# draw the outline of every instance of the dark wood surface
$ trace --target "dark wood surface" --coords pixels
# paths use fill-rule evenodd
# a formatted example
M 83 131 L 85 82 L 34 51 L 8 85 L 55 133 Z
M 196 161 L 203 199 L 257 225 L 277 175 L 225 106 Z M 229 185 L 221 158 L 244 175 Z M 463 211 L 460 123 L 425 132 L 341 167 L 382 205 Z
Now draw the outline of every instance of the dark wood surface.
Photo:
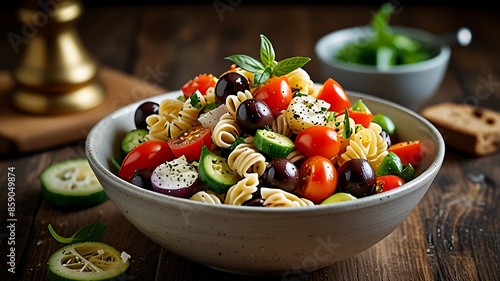
M 279 59 L 295 55 L 309 56 L 313 60 L 304 67 L 315 81 L 319 80 L 319 64 L 314 52 L 314 44 L 324 34 L 341 28 L 366 24 L 377 6 L 360 5 L 352 6 L 289 5 L 271 6 L 252 6 L 243 1 L 231 1 L 241 3 L 219 14 L 212 3 L 205 5 L 94 6 L 87 8 L 79 24 L 81 35 L 89 50 L 95 54 L 103 64 L 140 78 L 146 78 L 152 68 L 162 72 L 153 82 L 170 90 L 177 90 L 186 81 L 200 73 L 222 74 L 230 64 L 223 58 L 236 52 L 258 56 L 259 34 L 264 33 L 273 43 Z M 391 234 L 378 244 L 354 257 L 293 280 L 500 280 L 500 153 L 479 158 L 466 155 L 459 151 L 448 148 L 442 168 L 426 195 L 407 219 Z M 69 235 L 88 222 L 99 221 L 108 225 L 108 231 L 102 240 L 132 255 L 130 280 L 280 280 L 282 276 L 272 277 L 242 276 L 220 272 L 182 258 L 162 248 L 144 236 L 123 217 L 110 201 L 98 206 L 81 210 L 64 210 L 48 204 L 41 195 L 39 173 L 51 163 L 84 155 L 83 139 L 79 142 L 29 154 L 4 156 L 0 162 L 1 250 L 2 255 L 0 269 L 2 280 L 45 280 L 47 272 L 46 262 L 51 254 L 61 246 L 50 235 L 47 229 L 49 223 L 56 227 L 62 235 Z M 390 23 L 423 28 L 438 35 L 467 25 L 473 32 L 472 44 L 466 48 L 454 47 L 445 79 L 430 103 L 446 101 L 462 102 L 466 100 L 500 111 L 500 11 L 491 9 L 477 9 L 471 1 L 470 6 L 420 6 L 414 1 L 401 6 L 401 12 L 393 17 Z M 15 232 L 7 228 L 7 172 L 9 167 L 15 167 L 16 185 Z M 19 31 L 13 10 L 5 10 L 0 13 L 0 30 L 4 34 Z M 0 67 L 7 69 L 16 56 L 5 35 L 0 43 Z M 15 275 L 8 271 L 8 237 L 15 235 Z

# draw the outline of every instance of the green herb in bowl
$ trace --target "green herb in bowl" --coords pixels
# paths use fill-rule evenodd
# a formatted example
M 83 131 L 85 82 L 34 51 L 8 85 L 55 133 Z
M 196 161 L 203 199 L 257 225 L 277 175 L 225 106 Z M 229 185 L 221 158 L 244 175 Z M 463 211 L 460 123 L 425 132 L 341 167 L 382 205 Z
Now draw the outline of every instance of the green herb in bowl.
M 339 52 L 334 55 L 336 59 L 356 64 L 371 65 L 376 66 L 380 69 L 387 69 L 393 66 L 398 65 L 409 64 L 424 61 L 436 55 L 437 53 L 424 49 L 422 43 L 403 34 L 395 33 L 391 28 L 389 24 L 390 17 L 394 13 L 395 9 L 393 5 L 389 3 L 384 3 L 374 15 L 371 22 L 371 27 L 373 35 L 352 42 L 341 48 Z

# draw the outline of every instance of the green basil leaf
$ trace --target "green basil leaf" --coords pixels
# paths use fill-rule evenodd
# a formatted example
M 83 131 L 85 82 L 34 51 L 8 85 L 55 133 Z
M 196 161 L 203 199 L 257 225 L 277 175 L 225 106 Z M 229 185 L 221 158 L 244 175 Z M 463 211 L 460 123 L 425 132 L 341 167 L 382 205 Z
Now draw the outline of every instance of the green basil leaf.
M 48 226 L 49 231 L 54 238 L 59 242 L 65 244 L 70 244 L 79 242 L 94 241 L 100 241 L 104 235 L 106 233 L 107 229 L 105 225 L 99 222 L 95 222 L 87 225 L 83 227 L 70 237 L 63 237 L 56 233 L 50 223 Z
M 350 138 L 353 132 L 351 130 L 350 126 L 350 122 L 349 117 L 348 110 L 345 106 L 344 124 L 344 138 L 348 139 L 349 138 Z
M 189 96 L 191 106 L 192 106 L 197 109 L 200 109 L 201 107 L 201 106 L 198 96 L 194 93 Z
M 262 63 L 264 67 L 274 67 L 275 56 L 275 52 L 273 47 L 271 43 L 267 37 L 263 35 L 261 35 L 261 40 L 260 57 L 261 63 Z
M 266 67 L 266 69 L 262 70 L 260 70 L 254 73 L 254 87 L 256 87 L 264 82 L 271 77 L 272 73 L 272 68 L 270 67 Z
M 213 102 L 211 103 L 207 103 L 204 108 L 204 110 L 211 110 L 217 107 L 218 106 L 217 103 Z
M 247 55 L 240 54 L 238 55 L 234 55 L 224 58 L 231 61 L 240 67 L 250 72 L 253 72 L 262 71 L 265 69 L 261 62 L 260 62 L 253 58 Z
M 282 76 L 287 74 L 291 72 L 296 69 L 301 67 L 311 60 L 310 58 L 304 57 L 290 57 L 292 58 L 287 58 L 280 61 L 278 63 L 274 69 L 273 74 L 277 76 Z

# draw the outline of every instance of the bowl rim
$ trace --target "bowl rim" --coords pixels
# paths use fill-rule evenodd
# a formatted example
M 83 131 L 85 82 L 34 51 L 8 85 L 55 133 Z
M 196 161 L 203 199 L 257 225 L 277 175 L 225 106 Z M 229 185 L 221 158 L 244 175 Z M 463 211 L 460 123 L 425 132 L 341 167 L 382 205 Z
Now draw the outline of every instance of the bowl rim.
M 335 58 L 332 55 L 332 40 L 340 35 L 347 34 L 356 34 L 361 33 L 370 34 L 371 30 L 371 27 L 367 25 L 362 25 L 336 30 L 321 37 L 315 44 L 315 53 L 321 62 L 331 67 L 353 72 L 357 72 L 367 74 L 394 74 L 415 72 L 428 70 L 447 63 L 451 55 L 451 50 L 449 45 L 445 44 L 441 45 L 439 53 L 430 59 L 412 64 L 397 65 L 387 69 L 379 69 L 375 66 L 349 63 Z M 435 35 L 423 29 L 405 26 L 395 25 L 390 25 L 391 29 L 397 32 L 410 35 L 417 34 L 418 37 L 423 36 L 421 37 L 435 38 Z M 344 43 L 351 40 L 343 41 Z
M 143 102 L 153 100 L 161 100 L 166 98 L 177 97 L 181 95 L 182 91 L 173 91 L 162 94 L 141 100 L 120 108 L 97 122 L 92 128 L 87 136 L 85 144 L 85 153 L 91 167 L 94 172 L 106 178 L 110 181 L 115 182 L 118 188 L 125 188 L 136 197 L 140 197 L 160 203 L 175 205 L 176 207 L 197 208 L 203 208 L 207 211 L 212 210 L 220 212 L 227 211 L 235 212 L 239 214 L 252 214 L 272 212 L 278 214 L 298 213 L 305 214 L 312 212 L 316 213 L 347 212 L 353 210 L 367 208 L 385 202 L 395 200 L 417 190 L 414 186 L 424 185 L 424 180 L 436 176 L 444 160 L 445 152 L 445 146 L 443 138 L 436 127 L 423 117 L 409 109 L 390 101 L 370 95 L 352 91 L 347 91 L 348 95 L 352 95 L 386 104 L 412 116 L 430 130 L 435 141 L 435 159 L 430 163 L 428 168 L 411 181 L 395 189 L 350 201 L 338 202 L 334 204 L 317 205 L 304 207 L 291 208 L 264 208 L 244 206 L 237 206 L 225 204 L 212 204 L 181 198 L 175 197 L 144 189 L 127 182 L 105 167 L 97 158 L 94 147 L 99 137 L 98 134 L 104 131 L 102 127 L 108 126 L 113 119 L 118 118 L 124 115 L 129 115 Z M 103 185 L 105 193 L 108 187 Z

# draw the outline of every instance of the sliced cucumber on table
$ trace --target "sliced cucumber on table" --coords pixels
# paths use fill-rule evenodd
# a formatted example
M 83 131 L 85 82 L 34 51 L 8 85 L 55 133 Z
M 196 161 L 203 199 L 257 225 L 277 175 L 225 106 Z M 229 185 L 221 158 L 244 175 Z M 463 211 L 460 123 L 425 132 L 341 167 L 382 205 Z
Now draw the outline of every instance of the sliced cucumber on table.
M 59 281 L 63 280 L 67 281 L 92 280 L 100 281 L 107 280 L 128 280 L 127 276 L 130 263 L 128 254 L 119 252 L 113 247 L 105 243 L 89 241 L 90 242 L 81 242 L 75 243 L 62 247 L 52 254 L 48 261 L 48 279 L 52 281 Z
M 65 207 L 86 207 L 102 203 L 108 199 L 108 198 L 92 170 L 86 158 L 78 158 L 76 159 L 70 159 L 55 163 L 49 166 L 42 171 L 40 178 L 42 189 L 42 193 L 48 201 L 55 205 Z

